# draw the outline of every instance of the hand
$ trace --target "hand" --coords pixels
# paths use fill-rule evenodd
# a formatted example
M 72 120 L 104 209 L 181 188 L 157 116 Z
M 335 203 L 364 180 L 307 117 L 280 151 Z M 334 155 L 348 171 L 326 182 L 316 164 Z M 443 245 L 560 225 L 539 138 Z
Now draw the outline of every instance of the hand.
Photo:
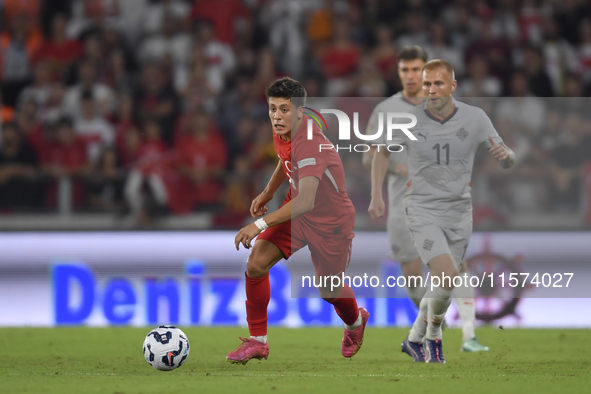
M 503 145 L 497 144 L 496 144 L 493 139 L 491 135 L 488 138 L 492 145 L 489 151 L 496 159 L 500 161 L 505 160 L 508 158 L 508 154 L 506 150 Z
M 372 219 L 377 219 L 385 215 L 385 205 L 383 200 L 380 196 L 380 198 L 372 198 L 368 211 Z
M 265 191 L 264 191 L 256 197 L 251 203 L 250 212 L 251 216 L 255 219 L 264 215 L 265 215 L 268 210 L 266 205 L 273 197 L 273 195 Z
M 251 224 L 247 226 L 242 228 L 238 233 L 235 238 L 235 245 L 237 251 L 241 242 L 246 249 L 250 249 L 252 240 L 262 231 L 253 223 Z

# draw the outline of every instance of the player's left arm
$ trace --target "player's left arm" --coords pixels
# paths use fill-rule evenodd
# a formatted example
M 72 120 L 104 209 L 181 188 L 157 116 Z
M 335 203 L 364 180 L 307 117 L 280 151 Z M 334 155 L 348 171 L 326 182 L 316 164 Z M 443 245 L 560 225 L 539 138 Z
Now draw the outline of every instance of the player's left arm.
M 299 180 L 298 184 L 299 192 L 297 196 L 284 205 L 278 210 L 268 215 L 241 229 L 235 237 L 235 246 L 238 251 L 240 243 L 247 249 L 251 247 L 251 241 L 264 229 L 284 223 L 296 218 L 310 211 L 314 208 L 316 194 L 320 179 L 314 176 L 305 176 Z
M 489 151 L 497 160 L 502 168 L 505 169 L 511 168 L 514 164 L 515 160 L 515 156 L 514 152 L 503 143 L 497 144 L 494 140 L 492 136 L 489 136 L 488 138 L 491 144 Z
M 497 160 L 502 168 L 505 169 L 511 168 L 515 162 L 515 154 L 510 148 L 506 146 L 496 130 L 490 119 L 483 110 L 480 109 L 481 121 L 479 122 L 482 126 L 480 132 L 480 141 L 484 142 L 489 151 Z

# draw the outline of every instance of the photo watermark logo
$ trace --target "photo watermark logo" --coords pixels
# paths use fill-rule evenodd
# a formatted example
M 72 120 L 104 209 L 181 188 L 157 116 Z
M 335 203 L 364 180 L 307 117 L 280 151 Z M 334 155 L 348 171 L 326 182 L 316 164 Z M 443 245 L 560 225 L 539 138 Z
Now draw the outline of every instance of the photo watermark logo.
M 386 132 L 386 141 L 391 141 L 395 130 L 400 130 L 411 140 L 415 141 L 418 139 L 408 130 L 417 125 L 417 119 L 415 115 L 403 112 L 382 112 L 378 113 L 378 126 L 375 134 L 364 134 L 359 131 L 359 112 L 353 112 L 353 134 L 359 139 L 365 141 L 383 141 L 382 134 Z M 335 109 L 321 109 L 320 112 L 308 107 L 303 107 L 310 112 L 305 113 L 310 117 L 307 124 L 307 140 L 313 139 L 313 122 L 315 122 L 321 130 L 328 130 L 327 122 L 321 114 L 332 114 L 336 116 L 338 121 L 339 129 L 338 137 L 339 141 L 351 141 L 351 122 L 349 117 L 345 112 Z M 381 147 L 385 147 L 391 153 L 404 151 L 403 145 L 397 144 L 374 143 L 372 144 L 364 143 L 366 144 L 352 144 L 346 145 L 320 144 L 319 150 L 335 149 L 337 151 L 342 150 L 358 152 L 368 152 L 373 145 L 379 151 Z M 397 123 L 404 119 L 410 120 L 410 122 L 404 123 Z

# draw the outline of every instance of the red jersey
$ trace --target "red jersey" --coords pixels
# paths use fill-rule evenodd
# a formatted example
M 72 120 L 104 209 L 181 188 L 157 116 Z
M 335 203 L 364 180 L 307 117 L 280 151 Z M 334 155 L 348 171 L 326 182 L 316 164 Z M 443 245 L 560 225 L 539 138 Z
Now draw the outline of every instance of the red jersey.
M 327 148 L 332 144 L 324 135 L 317 125 L 313 122 L 312 140 L 307 138 L 308 119 L 306 115 L 298 132 L 292 135 L 292 141 L 285 141 L 273 132 L 275 149 L 282 163 L 284 171 L 290 182 L 290 190 L 285 201 L 286 202 L 297 196 L 299 179 L 309 176 L 314 176 L 320 180 L 316 194 L 314 208 L 300 217 L 308 225 L 320 232 L 334 235 L 341 234 L 346 235 L 352 232 L 355 222 L 355 209 L 347 194 L 345 184 L 345 173 L 341 159 L 335 149 Z

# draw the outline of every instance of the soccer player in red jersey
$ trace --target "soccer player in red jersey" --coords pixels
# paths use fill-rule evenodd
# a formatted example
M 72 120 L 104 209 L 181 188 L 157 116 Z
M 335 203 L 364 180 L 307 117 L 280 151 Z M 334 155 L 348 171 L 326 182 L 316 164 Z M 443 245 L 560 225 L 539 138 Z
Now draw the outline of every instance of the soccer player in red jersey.
M 235 239 L 235 245 L 238 251 L 240 244 L 250 249 L 252 240 L 259 235 L 247 260 L 246 277 L 246 309 L 250 338 L 241 338 L 242 344 L 227 356 L 228 362 L 244 364 L 253 358 L 260 359 L 268 357 L 269 351 L 267 340 L 267 307 L 270 300 L 269 270 L 283 258 L 287 259 L 295 252 L 308 244 L 317 276 L 324 278 L 342 274 L 349 264 L 355 218 L 355 210 L 346 192 L 344 167 L 335 149 L 320 149 L 321 144 L 330 144 L 317 125 L 313 126 L 312 138 L 308 139 L 308 118 L 304 113 L 306 91 L 298 81 L 285 77 L 276 81 L 266 89 L 270 118 L 273 128 L 274 145 L 280 160 L 265 190 L 252 201 L 250 212 L 257 220 L 239 231 Z M 364 308 L 358 308 L 354 293 L 348 284 L 335 288 L 319 287 L 321 298 L 332 304 L 345 325 L 341 351 L 344 357 L 352 357 L 360 349 L 369 314 Z M 262 219 L 267 210 L 266 205 L 285 179 L 289 179 L 290 190 L 281 208 Z

